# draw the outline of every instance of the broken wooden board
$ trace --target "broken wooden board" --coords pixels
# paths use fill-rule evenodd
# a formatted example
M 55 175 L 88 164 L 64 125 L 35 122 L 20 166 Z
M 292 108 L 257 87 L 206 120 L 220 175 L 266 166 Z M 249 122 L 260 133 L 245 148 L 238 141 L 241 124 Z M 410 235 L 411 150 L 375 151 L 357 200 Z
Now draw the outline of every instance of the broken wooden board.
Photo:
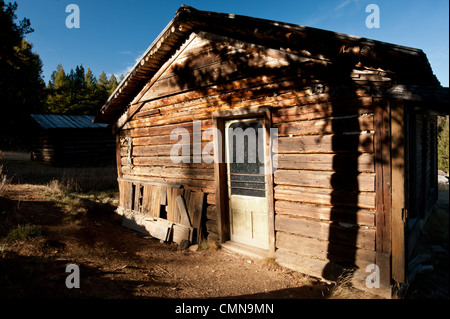
M 147 218 L 146 220 L 145 218 L 145 226 L 146 230 L 150 233 L 151 236 L 161 240 L 165 242 L 169 240 L 173 222 L 168 221 L 160 218 L 152 219 Z
M 142 203 L 142 210 L 145 214 L 149 214 L 150 216 L 151 208 L 151 204 L 152 206 L 151 200 L 152 186 L 150 185 L 144 185 Z
M 203 192 L 193 192 L 195 193 L 191 193 L 191 197 L 188 210 L 192 226 L 196 231 L 196 235 L 195 242 L 199 243 L 201 238 L 201 219 L 203 214 L 203 210 L 205 197 Z
M 180 216 L 180 221 L 179 223 L 185 226 L 190 227 L 192 226 L 190 221 L 189 216 L 184 199 L 183 198 L 180 194 L 176 197 L 177 209 Z
M 187 227 L 183 225 L 175 223 L 174 223 L 172 227 L 172 241 L 180 245 L 183 240 L 187 240 L 190 243 L 192 243 L 193 229 L 193 227 Z
M 179 223 L 180 221 L 180 215 L 177 208 L 176 197 L 180 195 L 183 196 L 184 192 L 184 189 L 168 188 L 167 189 L 167 205 L 166 209 L 167 215 L 167 220 Z
M 165 187 L 161 187 L 160 201 L 160 205 L 166 206 L 167 204 L 167 188 Z
M 161 198 L 160 200 L 161 194 L 161 187 L 159 186 L 152 186 L 151 206 L 151 210 L 150 215 L 154 217 L 160 217 L 160 206 Z

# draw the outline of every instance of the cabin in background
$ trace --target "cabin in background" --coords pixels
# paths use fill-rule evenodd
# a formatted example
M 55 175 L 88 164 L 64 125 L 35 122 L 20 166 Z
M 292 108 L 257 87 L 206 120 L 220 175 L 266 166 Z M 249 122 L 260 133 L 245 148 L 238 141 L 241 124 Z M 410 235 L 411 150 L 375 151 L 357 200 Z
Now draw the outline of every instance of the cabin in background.
M 148 224 L 154 217 L 176 223 L 182 218 L 181 206 L 196 222 L 200 237 L 218 241 L 228 249 L 255 256 L 275 258 L 278 263 L 310 275 L 333 280 L 346 269 L 351 268 L 354 284 L 366 288 L 367 269 L 378 269 L 380 286 L 372 291 L 390 297 L 392 288 L 408 281 L 408 259 L 420 231 L 437 200 L 436 135 L 436 115 L 448 112 L 448 88 L 442 88 L 432 71 L 425 54 L 420 50 L 303 26 L 230 14 L 202 11 L 182 5 L 174 18 L 151 45 L 113 93 L 95 118 L 95 123 L 108 123 L 116 136 L 116 151 L 120 199 L 118 210 L 128 225 L 148 231 Z M 242 165 L 232 160 L 236 153 L 230 131 L 249 128 L 256 132 L 257 150 L 264 160 L 256 162 L 247 161 L 251 154 L 248 135 Z M 204 193 L 197 200 L 191 201 L 192 194 Z
M 35 121 L 35 125 L 32 129 L 33 135 L 33 141 L 31 155 L 31 160 L 36 161 L 55 166 L 95 166 L 115 163 L 115 140 L 106 124 L 92 123 L 94 116 L 88 115 L 70 115 L 48 114 L 31 114 L 31 118 Z

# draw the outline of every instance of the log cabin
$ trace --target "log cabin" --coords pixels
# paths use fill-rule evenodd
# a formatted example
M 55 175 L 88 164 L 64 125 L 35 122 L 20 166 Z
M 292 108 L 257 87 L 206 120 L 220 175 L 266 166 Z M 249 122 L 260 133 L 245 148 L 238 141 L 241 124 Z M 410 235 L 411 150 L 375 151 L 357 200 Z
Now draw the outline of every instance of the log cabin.
M 280 264 L 313 276 L 333 280 L 349 268 L 356 286 L 375 288 L 381 295 L 391 297 L 395 288 L 408 283 L 408 258 L 424 222 L 432 211 L 437 198 L 436 142 L 436 115 L 448 112 L 448 89 L 441 86 L 422 50 L 319 29 L 238 15 L 203 11 L 183 5 L 104 104 L 94 121 L 109 124 L 116 137 L 117 168 L 120 196 L 118 211 L 127 222 L 145 231 L 148 217 L 178 221 L 175 197 L 184 196 L 186 206 L 201 206 L 200 217 L 194 217 L 201 238 L 218 241 L 227 249 L 253 256 L 274 258 Z M 191 200 L 196 193 L 205 194 L 196 201 Z M 368 283 L 369 274 L 374 282 Z
M 31 128 L 31 132 L 33 132 L 33 138 L 31 156 L 31 160 L 49 165 L 70 167 L 108 165 L 114 165 L 115 161 L 115 140 L 106 124 L 92 123 L 93 115 L 39 114 L 30 114 L 33 121 Z

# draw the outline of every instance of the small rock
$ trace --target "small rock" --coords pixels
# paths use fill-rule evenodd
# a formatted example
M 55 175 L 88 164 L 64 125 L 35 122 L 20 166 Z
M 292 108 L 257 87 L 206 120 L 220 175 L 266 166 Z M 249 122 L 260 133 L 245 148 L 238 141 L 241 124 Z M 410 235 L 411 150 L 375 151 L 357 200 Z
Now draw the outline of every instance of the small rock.
M 179 250 L 184 250 L 188 248 L 189 246 L 189 241 L 187 240 L 182 240 L 178 247 Z
M 252 260 L 247 260 L 247 263 L 251 264 L 252 262 Z
M 199 246 L 197 245 L 199 244 L 197 244 L 189 246 L 188 250 L 195 252 L 198 251 Z

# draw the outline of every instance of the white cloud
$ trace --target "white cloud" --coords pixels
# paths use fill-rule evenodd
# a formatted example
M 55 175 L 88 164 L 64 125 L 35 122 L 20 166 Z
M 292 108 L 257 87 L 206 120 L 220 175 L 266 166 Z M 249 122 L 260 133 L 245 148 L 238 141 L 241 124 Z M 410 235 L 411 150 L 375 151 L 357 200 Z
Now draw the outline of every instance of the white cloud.
M 345 7 L 346 6 L 351 3 L 351 0 L 346 0 L 344 1 L 337 6 L 335 8 L 336 11 L 341 9 Z
M 116 72 L 111 72 L 117 77 L 118 77 L 122 74 L 125 76 L 129 73 L 140 59 L 143 53 L 140 53 L 135 59 L 134 57 L 134 62 L 131 58 L 127 58 L 122 64 L 124 67 L 120 69 Z M 122 52 L 127 52 L 125 53 L 121 53 L 124 55 L 132 55 L 134 54 L 130 51 L 120 51 Z
M 344 8 L 349 5 L 349 4 L 354 3 L 354 7 L 359 7 L 358 2 L 359 4 L 360 0 L 344 0 L 338 5 L 333 9 L 336 11 L 338 11 Z

